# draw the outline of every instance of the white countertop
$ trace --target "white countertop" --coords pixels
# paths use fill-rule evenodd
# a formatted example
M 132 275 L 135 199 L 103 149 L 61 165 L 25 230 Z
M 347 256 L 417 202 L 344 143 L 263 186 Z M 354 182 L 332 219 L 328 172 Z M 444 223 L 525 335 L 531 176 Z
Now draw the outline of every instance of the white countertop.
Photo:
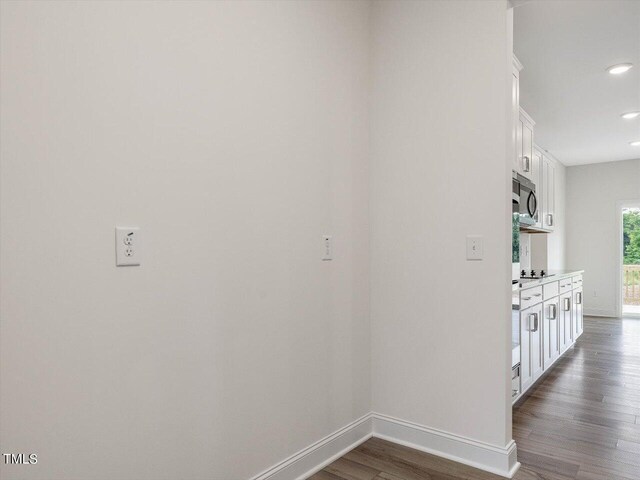
M 541 285 L 555 281 L 557 281 L 564 278 L 582 274 L 585 270 L 555 270 L 549 272 L 546 276 L 540 279 L 521 279 L 518 284 L 513 284 L 513 291 L 521 290 Z

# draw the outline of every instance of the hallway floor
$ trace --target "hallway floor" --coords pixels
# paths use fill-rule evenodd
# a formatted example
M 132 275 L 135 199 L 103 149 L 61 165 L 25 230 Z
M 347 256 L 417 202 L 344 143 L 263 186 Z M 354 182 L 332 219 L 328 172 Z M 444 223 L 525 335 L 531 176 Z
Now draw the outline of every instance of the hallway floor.
M 640 480 L 640 319 L 623 319 L 584 317 L 585 330 L 573 349 L 565 354 L 513 412 L 513 435 L 518 447 L 518 458 L 522 465 L 514 480 L 544 479 L 549 480 Z M 310 480 L 497 480 L 501 477 L 415 450 L 373 438 L 312 476 Z

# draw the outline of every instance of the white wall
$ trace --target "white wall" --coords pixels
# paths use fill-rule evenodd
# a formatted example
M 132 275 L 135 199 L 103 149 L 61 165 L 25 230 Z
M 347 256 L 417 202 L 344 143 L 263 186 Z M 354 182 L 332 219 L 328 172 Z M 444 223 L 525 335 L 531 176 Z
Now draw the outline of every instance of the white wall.
M 567 217 L 566 221 L 567 243 L 567 266 L 573 269 L 584 269 L 584 308 L 586 314 L 615 316 L 619 291 L 619 248 L 618 202 L 629 200 L 640 200 L 640 160 L 635 160 L 567 167 Z
M 34 466 L 0 466 L 2 479 L 190 479 L 239 480 L 252 476 L 371 410 L 368 269 L 368 4 L 360 2 L 19 2 L 2 2 L 1 22 L 1 219 L 1 452 L 36 452 L 40 461 Z M 139 268 L 114 267 L 114 225 L 140 225 L 146 241 L 144 264 Z M 335 261 L 322 263 L 320 235 L 334 234 Z
M 511 174 L 506 155 L 509 93 L 505 72 L 510 71 L 511 58 L 506 25 L 505 2 L 432 1 L 428 2 L 375 2 L 373 14 L 373 46 L 371 230 L 372 280 L 371 284 L 373 411 L 503 447 L 511 438 L 509 369 L 511 360 L 506 347 L 510 339 L 510 198 Z M 485 240 L 485 261 L 468 262 L 465 258 L 465 235 L 482 234 Z

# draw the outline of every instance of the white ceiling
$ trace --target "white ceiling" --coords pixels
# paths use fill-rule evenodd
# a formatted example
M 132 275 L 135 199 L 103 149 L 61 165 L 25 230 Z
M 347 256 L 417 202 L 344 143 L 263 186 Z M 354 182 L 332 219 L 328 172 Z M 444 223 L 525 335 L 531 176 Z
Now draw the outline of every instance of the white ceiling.
M 625 120 L 620 117 L 622 113 L 640 109 L 640 0 L 541 0 L 525 3 L 515 8 L 514 35 L 514 51 L 524 67 L 521 73 L 521 105 L 535 120 L 535 142 L 550 152 L 565 165 L 574 165 L 640 158 L 640 147 L 631 147 L 628 142 L 640 139 L 640 116 L 634 120 Z M 606 67 L 619 63 L 634 63 L 634 68 L 619 77 L 605 72 Z

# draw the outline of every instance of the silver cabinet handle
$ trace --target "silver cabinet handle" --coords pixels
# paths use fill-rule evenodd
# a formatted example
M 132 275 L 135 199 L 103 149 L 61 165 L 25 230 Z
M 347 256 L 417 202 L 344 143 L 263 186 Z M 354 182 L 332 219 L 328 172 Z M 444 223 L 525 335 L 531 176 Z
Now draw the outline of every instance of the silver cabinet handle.
M 552 304 L 550 305 L 549 306 L 549 318 L 550 320 L 554 320 L 557 319 L 557 304 Z
M 547 216 L 547 222 L 548 226 L 553 226 L 553 214 L 551 213 L 550 212 Z
M 570 309 L 570 304 L 571 300 L 569 298 L 565 298 L 564 300 L 563 298 L 564 304 L 564 311 L 569 311 Z
M 523 297 L 523 300 L 527 300 L 527 301 L 532 299 L 532 297 Z
M 539 297 L 543 295 L 540 293 L 536 293 L 538 294 L 533 294 L 534 297 Z
M 576 304 L 582 304 L 582 292 L 577 292 Z
M 529 331 L 534 332 L 536 332 L 538 329 L 538 314 L 536 313 L 530 313 L 528 319 L 529 317 Z M 534 326 L 532 330 L 531 326 L 531 322 L 533 316 L 533 320 Z
M 528 156 L 524 156 L 523 159 L 523 171 L 526 172 L 530 172 L 530 159 Z

